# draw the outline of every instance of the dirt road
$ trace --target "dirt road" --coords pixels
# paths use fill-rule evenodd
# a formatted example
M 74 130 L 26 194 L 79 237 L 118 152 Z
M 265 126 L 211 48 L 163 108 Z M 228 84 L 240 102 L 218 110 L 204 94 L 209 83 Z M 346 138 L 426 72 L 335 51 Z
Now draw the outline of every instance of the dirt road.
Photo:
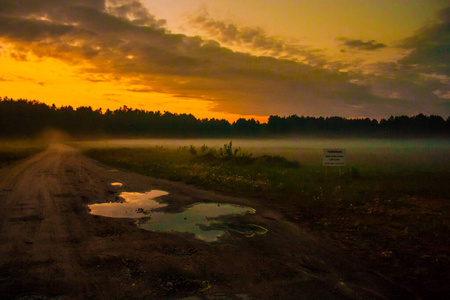
M 111 169 L 83 156 L 75 149 L 62 145 L 52 145 L 48 150 L 26 160 L 0 170 L 0 296 L 7 298 L 44 299 L 52 298 L 143 299 L 196 297 L 200 299 L 295 299 L 310 298 L 314 299 L 415 298 L 409 292 L 378 273 L 362 269 L 356 258 L 345 256 L 333 242 L 313 236 L 305 230 L 284 220 L 281 215 L 260 205 L 254 200 L 229 197 L 182 184 Z M 139 229 L 131 219 L 115 219 L 90 215 L 86 204 L 117 201 L 121 191 L 148 191 L 153 189 L 167 190 L 170 194 L 161 198 L 169 204 L 168 210 L 178 210 L 189 204 L 208 201 L 234 203 L 250 206 L 256 209 L 256 214 L 243 217 L 240 222 L 257 224 L 269 229 L 268 233 L 249 238 L 233 232 L 219 242 L 207 243 L 195 239 L 189 234 L 152 232 Z M 110 182 L 122 182 L 123 187 L 111 186 Z

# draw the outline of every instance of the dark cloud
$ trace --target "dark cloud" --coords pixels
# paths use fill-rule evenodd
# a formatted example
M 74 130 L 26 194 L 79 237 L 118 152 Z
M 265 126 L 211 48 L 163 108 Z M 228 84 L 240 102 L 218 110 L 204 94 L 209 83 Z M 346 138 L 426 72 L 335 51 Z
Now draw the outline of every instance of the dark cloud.
M 150 14 L 146 8 L 138 1 L 109 0 L 108 11 L 113 14 L 122 18 L 130 20 L 132 24 L 140 26 L 144 26 L 161 27 L 165 26 L 166 22 L 165 20 L 156 20 L 154 16 Z
M 141 93 L 146 93 L 153 92 L 153 90 L 149 88 L 134 88 L 130 89 L 127 89 L 127 91 Z
M 347 46 L 347 47 L 360 50 L 371 51 L 381 49 L 386 47 L 388 46 L 382 43 L 377 43 L 376 41 L 372 40 L 365 42 L 361 40 L 353 39 L 353 40 L 345 38 L 338 38 L 338 40 L 343 41 L 343 45 Z
M 365 85 L 370 87 L 372 92 L 381 97 L 400 99 L 404 100 L 403 106 L 408 110 L 404 113 L 415 113 L 420 112 L 428 114 L 436 114 L 448 116 L 450 112 L 450 100 L 448 97 L 450 90 L 450 7 L 440 12 L 436 21 L 424 27 L 418 31 L 412 36 L 400 42 L 401 47 L 410 51 L 405 57 L 394 63 L 385 63 L 376 65 L 376 75 L 367 75 L 365 78 Z
M 28 19 L 19 17 L 15 17 L 3 16 L 0 15 L 0 35 L 7 38 L 16 39 L 22 40 L 28 42 L 39 41 L 48 38 L 57 38 L 69 33 L 73 28 L 73 26 L 67 25 L 57 24 L 46 21 Z
M 30 82 L 34 84 L 36 84 L 42 86 L 42 87 L 46 85 L 46 83 L 42 81 L 37 81 L 36 78 L 33 78 L 21 76 L 17 76 L 14 78 L 1 78 L 0 76 L 0 81 L 7 81 L 11 82 L 18 81 Z
M 408 65 L 418 65 L 423 72 L 445 74 L 450 77 L 450 7 L 448 7 L 439 13 L 439 20 L 433 24 L 425 27 L 420 30 L 414 35 L 408 38 L 401 43 L 401 47 L 412 50 L 410 54 L 400 61 L 401 64 Z
M 189 23 L 205 32 L 210 37 L 217 40 L 226 45 L 232 46 L 237 45 L 245 47 L 252 50 L 256 50 L 271 56 L 293 59 L 299 59 L 310 64 L 319 65 L 324 65 L 325 63 L 323 55 L 321 55 L 319 50 L 288 42 L 281 38 L 268 35 L 264 30 L 258 27 L 246 27 L 240 28 L 235 24 L 229 23 L 219 20 L 215 20 L 206 13 L 193 17 L 188 17 Z
M 109 80 L 103 79 L 88 78 L 84 78 L 87 80 L 91 82 L 97 83 L 98 82 L 104 82 Z
M 437 78 L 424 77 L 424 75 L 416 72 L 410 68 L 405 68 L 404 66 L 394 63 L 385 64 L 383 72 L 378 75 L 366 75 L 364 79 L 364 85 L 370 87 L 372 93 L 388 100 L 398 102 L 397 106 L 393 107 L 394 111 L 401 109 L 401 113 L 410 115 L 419 112 L 426 114 L 448 114 L 449 102 L 438 95 L 434 92 L 448 89 L 448 84 Z
M 14 51 L 10 53 L 10 56 L 14 59 L 18 61 L 27 61 L 27 55 L 26 53 L 22 53 L 18 51 Z
M 215 110 L 229 113 L 269 115 L 327 115 L 383 117 L 408 110 L 413 104 L 403 99 L 386 97 L 384 92 L 375 93 L 368 84 L 355 84 L 354 79 L 361 80 L 362 76 L 343 73 L 324 68 L 325 64 L 332 65 L 317 53 L 305 47 L 294 46 L 278 38 L 271 37 L 259 28 L 241 28 L 206 18 L 197 22 L 215 31 L 218 40 L 245 45 L 252 49 L 266 51 L 268 56 L 257 56 L 233 51 L 212 40 L 171 33 L 164 27 L 165 21 L 158 20 L 145 9 L 140 2 L 129 0 L 92 1 L 70 0 L 20 0 L 14 1 L 0 0 L 0 38 L 12 44 L 14 48 L 33 53 L 39 57 L 53 57 L 78 66 L 84 66 L 82 75 L 93 82 L 126 79 L 133 88 L 128 89 L 134 92 L 160 92 L 187 98 L 203 99 L 213 103 Z M 299 60 L 291 59 L 299 56 Z
M 450 27 L 449 23 L 450 17 L 450 7 L 441 11 L 436 20 L 418 31 L 412 36 L 399 43 L 400 48 L 408 51 L 403 58 L 396 62 L 386 63 L 377 63 L 372 65 L 372 71 L 368 73 L 353 74 L 356 83 L 368 87 L 370 93 L 388 101 L 392 103 L 392 114 L 416 114 L 420 112 L 426 114 L 438 114 L 447 117 L 450 113 L 450 100 L 448 96 L 450 92 L 449 64 L 450 58 Z

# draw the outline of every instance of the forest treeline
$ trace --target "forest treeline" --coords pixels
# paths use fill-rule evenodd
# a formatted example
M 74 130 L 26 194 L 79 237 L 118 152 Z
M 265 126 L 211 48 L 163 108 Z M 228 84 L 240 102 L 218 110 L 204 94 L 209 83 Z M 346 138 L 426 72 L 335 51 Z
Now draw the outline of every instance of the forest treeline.
M 150 111 L 129 108 L 125 106 L 116 110 L 94 110 L 90 107 L 83 106 L 76 108 L 69 106 L 55 107 L 33 100 L 20 99 L 16 100 L 5 97 L 0 100 L 0 137 L 4 138 L 33 137 L 48 129 L 59 129 L 75 137 L 92 137 L 96 136 L 133 137 L 277 137 L 301 135 L 306 136 L 338 137 L 343 136 L 368 137 L 450 137 L 450 116 L 445 120 L 440 116 L 433 115 L 427 116 L 420 114 L 411 117 L 405 116 L 393 116 L 379 121 L 375 119 L 348 119 L 340 117 L 306 117 L 294 115 L 286 117 L 270 116 L 267 123 L 261 123 L 252 119 L 239 119 L 232 123 L 222 119 L 198 119 L 190 114 L 176 114 L 168 112 Z

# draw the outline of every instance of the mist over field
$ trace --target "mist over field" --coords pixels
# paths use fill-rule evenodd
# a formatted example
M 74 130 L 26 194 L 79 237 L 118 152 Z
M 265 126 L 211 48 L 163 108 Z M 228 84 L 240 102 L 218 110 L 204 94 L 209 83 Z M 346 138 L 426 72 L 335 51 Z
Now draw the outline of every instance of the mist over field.
M 170 148 L 187 147 L 193 146 L 199 148 L 204 145 L 218 149 L 231 141 L 234 148 L 239 148 L 255 155 L 278 155 L 307 164 L 322 164 L 322 150 L 329 148 L 338 148 L 347 149 L 347 162 L 349 166 L 355 163 L 360 164 L 375 164 L 384 163 L 388 165 L 436 165 L 446 166 L 450 165 L 450 140 L 445 139 L 330 139 L 318 138 L 314 139 L 293 138 L 289 139 L 106 139 L 82 141 L 74 144 L 84 148 L 119 148 L 124 147 L 131 148 L 154 147 L 161 146 Z

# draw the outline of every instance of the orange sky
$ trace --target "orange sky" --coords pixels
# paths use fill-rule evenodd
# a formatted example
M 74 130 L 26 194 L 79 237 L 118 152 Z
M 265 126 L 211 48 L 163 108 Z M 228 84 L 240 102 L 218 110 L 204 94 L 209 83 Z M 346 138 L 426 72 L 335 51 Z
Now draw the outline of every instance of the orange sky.
M 220 0 L 210 1 L 192 0 L 94 1 L 63 0 L 56 2 L 48 0 L 15 2 L 0 0 L 0 96 L 34 99 L 50 104 L 116 109 L 124 105 L 134 108 L 192 114 L 198 118 L 224 118 L 233 121 L 241 117 L 266 121 L 269 115 L 285 115 L 331 116 L 380 118 L 402 114 L 437 114 L 446 118 L 450 115 L 449 44 L 449 10 L 446 1 L 320 1 Z
M 4 55 L 0 58 L 1 64 L 4 68 L 0 82 L 0 90 L 9 97 L 15 99 L 21 98 L 32 99 L 37 99 L 48 104 L 54 104 L 59 107 L 70 105 L 74 107 L 85 106 L 90 106 L 94 109 L 117 109 L 123 106 L 154 111 L 167 111 L 181 113 L 192 113 L 198 118 L 225 118 L 233 122 L 241 117 L 258 119 L 262 122 L 267 121 L 267 117 L 263 116 L 242 115 L 216 112 L 211 114 L 212 101 L 199 100 L 195 98 L 180 99 L 170 94 L 147 91 L 145 87 L 133 84 L 133 78 L 115 78 L 109 74 L 86 74 L 82 68 L 88 68 L 90 64 L 80 65 L 70 65 L 63 61 L 52 58 L 39 58 L 29 52 L 26 61 L 18 61 L 9 55 Z M 11 46 L 6 44 L 0 44 L 6 53 L 11 50 Z

